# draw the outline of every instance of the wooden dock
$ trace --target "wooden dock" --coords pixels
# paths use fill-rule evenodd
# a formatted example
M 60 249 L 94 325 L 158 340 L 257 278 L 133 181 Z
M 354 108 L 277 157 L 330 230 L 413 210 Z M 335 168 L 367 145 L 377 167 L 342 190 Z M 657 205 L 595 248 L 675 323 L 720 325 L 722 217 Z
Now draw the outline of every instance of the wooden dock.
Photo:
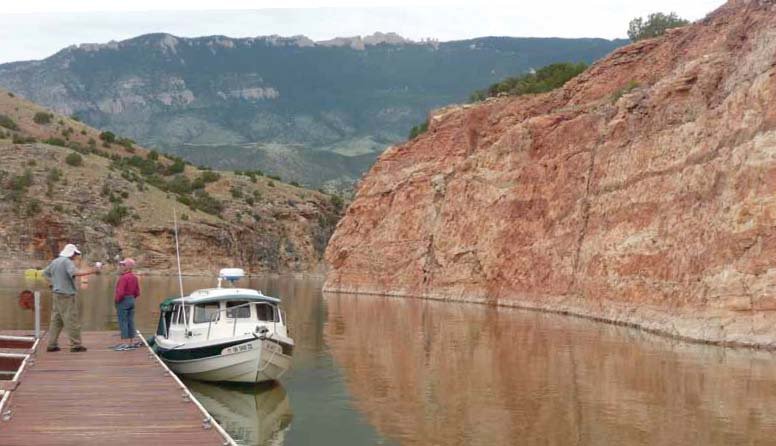
M 190 446 L 231 444 L 228 435 L 222 436 L 215 422 L 205 422 L 207 418 L 179 385 L 177 379 L 161 364 L 147 347 L 119 352 L 107 348 L 120 342 L 118 335 L 112 332 L 85 332 L 82 339 L 88 351 L 84 353 L 70 353 L 65 332 L 60 337 L 61 352 L 45 352 L 46 339 L 41 340 L 36 353 L 21 375 L 20 384 L 13 391 L 0 419 L 0 446 L 75 445 L 183 445 Z

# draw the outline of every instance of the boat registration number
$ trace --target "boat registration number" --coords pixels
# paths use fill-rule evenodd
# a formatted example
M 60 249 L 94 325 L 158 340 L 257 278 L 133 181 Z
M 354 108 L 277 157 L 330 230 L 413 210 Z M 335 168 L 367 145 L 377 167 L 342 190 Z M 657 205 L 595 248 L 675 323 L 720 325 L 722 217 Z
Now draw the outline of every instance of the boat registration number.
M 249 343 L 247 344 L 243 344 L 230 347 L 226 348 L 227 349 L 222 350 L 222 354 L 230 354 L 248 351 L 255 349 L 253 343 Z

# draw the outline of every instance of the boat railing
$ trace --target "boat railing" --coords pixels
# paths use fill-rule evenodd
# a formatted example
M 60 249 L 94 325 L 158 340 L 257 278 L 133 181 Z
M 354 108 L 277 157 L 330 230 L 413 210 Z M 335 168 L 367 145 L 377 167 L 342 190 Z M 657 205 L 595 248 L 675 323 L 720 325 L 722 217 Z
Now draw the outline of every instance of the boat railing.
M 248 303 L 227 307 L 223 309 L 220 309 L 210 314 L 209 318 L 207 335 L 206 340 L 209 340 L 210 338 L 211 329 L 213 322 L 219 319 L 222 312 L 226 312 L 237 309 L 243 307 L 249 306 L 257 302 L 248 302 Z M 234 317 L 233 328 L 233 332 L 232 337 L 236 336 L 236 328 L 237 322 L 239 318 Z M 273 325 L 274 325 L 276 317 L 273 310 Z M 263 304 L 262 302 L 257 304 Z

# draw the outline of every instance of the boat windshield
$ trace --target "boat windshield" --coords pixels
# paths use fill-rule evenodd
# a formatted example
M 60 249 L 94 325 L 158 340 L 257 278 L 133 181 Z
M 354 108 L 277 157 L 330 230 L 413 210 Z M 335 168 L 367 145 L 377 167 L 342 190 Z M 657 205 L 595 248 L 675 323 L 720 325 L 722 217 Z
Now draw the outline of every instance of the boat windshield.
M 242 319 L 251 317 L 250 305 L 244 302 L 238 301 L 226 301 L 226 314 L 227 318 L 235 319 L 236 318 Z
M 214 322 L 220 319 L 219 306 L 218 302 L 212 304 L 196 305 L 194 308 L 194 323 L 207 323 L 212 320 Z
M 257 317 L 259 321 L 277 322 L 275 306 L 265 303 L 256 304 Z
M 172 311 L 172 324 L 177 324 L 184 325 L 185 323 L 184 311 L 182 306 L 176 303 Z M 190 312 L 189 306 L 185 306 L 185 312 L 188 313 Z

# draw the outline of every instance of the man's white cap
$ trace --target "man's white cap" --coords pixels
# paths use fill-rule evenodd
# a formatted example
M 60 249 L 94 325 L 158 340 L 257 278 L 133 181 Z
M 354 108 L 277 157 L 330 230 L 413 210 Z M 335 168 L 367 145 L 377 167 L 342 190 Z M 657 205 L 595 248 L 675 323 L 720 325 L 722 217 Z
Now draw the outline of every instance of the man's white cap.
M 59 255 L 62 257 L 70 257 L 76 254 L 80 255 L 81 253 L 76 246 L 77 245 L 71 244 L 67 244 L 64 248 L 60 253 Z

